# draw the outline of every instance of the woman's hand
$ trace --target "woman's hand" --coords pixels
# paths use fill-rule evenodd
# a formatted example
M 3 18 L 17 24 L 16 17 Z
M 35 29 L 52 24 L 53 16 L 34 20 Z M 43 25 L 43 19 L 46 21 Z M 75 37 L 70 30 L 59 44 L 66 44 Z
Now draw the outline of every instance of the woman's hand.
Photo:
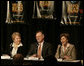
M 64 59 L 70 59 L 70 57 L 68 56 L 64 56 Z

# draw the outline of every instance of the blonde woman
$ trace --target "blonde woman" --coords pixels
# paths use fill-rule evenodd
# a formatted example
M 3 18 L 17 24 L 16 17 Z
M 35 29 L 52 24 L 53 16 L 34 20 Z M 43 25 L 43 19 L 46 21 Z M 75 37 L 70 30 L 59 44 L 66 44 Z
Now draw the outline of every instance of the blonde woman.
M 18 32 L 14 32 L 12 35 L 12 39 L 13 41 L 10 45 L 10 49 L 9 47 L 10 51 L 9 49 L 10 52 L 9 52 L 12 57 L 18 53 L 21 54 L 23 54 L 23 45 L 21 41 L 21 34 Z

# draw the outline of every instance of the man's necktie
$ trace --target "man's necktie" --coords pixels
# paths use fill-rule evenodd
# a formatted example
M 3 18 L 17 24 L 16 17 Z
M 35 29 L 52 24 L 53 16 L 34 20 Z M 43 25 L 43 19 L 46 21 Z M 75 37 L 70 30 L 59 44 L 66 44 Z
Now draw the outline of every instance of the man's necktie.
M 41 58 L 41 44 L 39 44 L 38 51 L 38 57 Z

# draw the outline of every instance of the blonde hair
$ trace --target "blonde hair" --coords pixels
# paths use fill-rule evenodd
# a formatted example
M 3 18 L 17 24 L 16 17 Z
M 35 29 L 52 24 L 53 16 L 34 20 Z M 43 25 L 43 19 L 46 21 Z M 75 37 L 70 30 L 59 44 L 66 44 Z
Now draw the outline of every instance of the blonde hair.
M 20 37 L 21 37 L 21 34 L 18 32 L 14 32 L 12 35 L 12 39 L 13 41 L 16 35 Z

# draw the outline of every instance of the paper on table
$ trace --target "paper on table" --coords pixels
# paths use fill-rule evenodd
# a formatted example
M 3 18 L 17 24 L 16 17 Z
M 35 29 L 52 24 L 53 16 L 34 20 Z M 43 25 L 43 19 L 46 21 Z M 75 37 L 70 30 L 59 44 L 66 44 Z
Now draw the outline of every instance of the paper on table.
M 64 60 L 61 62 L 80 62 L 80 60 Z
M 35 57 L 30 57 L 27 59 L 32 60 L 39 60 L 39 58 Z
M 80 62 L 80 60 L 74 60 L 70 59 L 66 60 L 61 59 L 57 59 L 58 62 Z
M 6 55 L 2 56 L 1 55 L 1 59 L 11 59 L 11 57 Z
M 44 59 L 40 59 L 36 57 L 27 57 L 29 58 L 24 58 L 24 60 L 35 60 L 44 61 Z

